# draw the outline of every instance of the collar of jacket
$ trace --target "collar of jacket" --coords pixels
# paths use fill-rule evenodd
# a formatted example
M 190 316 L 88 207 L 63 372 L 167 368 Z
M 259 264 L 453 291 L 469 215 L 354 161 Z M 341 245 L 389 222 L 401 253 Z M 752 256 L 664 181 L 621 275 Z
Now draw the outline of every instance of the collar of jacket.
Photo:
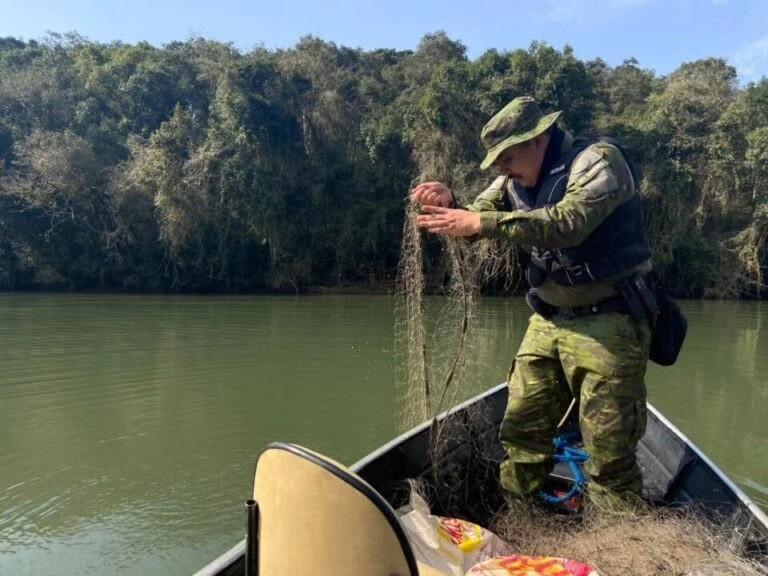
M 570 133 L 555 126 L 550 138 L 539 173 L 536 186 L 529 190 L 533 197 L 539 190 L 542 184 L 547 178 L 550 172 L 555 166 L 560 158 L 573 146 L 574 138 Z

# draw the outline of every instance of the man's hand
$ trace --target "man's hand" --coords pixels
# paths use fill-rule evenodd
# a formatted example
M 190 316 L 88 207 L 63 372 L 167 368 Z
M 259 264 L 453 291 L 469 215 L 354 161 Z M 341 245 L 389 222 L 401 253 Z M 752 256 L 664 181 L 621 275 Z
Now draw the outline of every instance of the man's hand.
M 455 236 L 471 236 L 480 233 L 480 214 L 460 209 L 452 209 L 428 205 L 422 207 L 422 215 L 418 216 L 417 220 L 419 227 L 433 233 Z
M 453 206 L 453 196 L 449 188 L 439 182 L 426 182 L 416 186 L 411 192 L 411 200 L 417 202 L 423 206 L 436 206 L 448 208 Z

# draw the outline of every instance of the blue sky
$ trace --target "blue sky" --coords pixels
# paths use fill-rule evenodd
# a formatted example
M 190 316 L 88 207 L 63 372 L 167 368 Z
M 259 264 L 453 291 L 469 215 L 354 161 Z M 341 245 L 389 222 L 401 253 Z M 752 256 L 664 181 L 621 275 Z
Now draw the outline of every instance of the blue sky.
M 528 46 L 532 40 L 542 40 L 560 49 L 567 42 L 581 59 L 601 57 L 613 66 L 632 56 L 643 66 L 664 75 L 686 61 L 712 56 L 724 57 L 737 68 L 742 83 L 768 77 L 768 0 L 420 0 L 352 1 L 330 0 L 273 0 L 267 1 L 203 0 L 0 0 L 0 36 L 40 38 L 48 31 L 60 32 L 75 31 L 92 40 L 134 42 L 145 40 L 157 46 L 198 35 L 232 43 L 245 52 L 258 44 L 270 48 L 291 47 L 302 35 L 311 34 L 344 45 L 367 49 L 378 48 L 414 49 L 424 34 L 442 29 L 468 46 L 470 57 L 476 57 L 489 48 L 507 50 Z

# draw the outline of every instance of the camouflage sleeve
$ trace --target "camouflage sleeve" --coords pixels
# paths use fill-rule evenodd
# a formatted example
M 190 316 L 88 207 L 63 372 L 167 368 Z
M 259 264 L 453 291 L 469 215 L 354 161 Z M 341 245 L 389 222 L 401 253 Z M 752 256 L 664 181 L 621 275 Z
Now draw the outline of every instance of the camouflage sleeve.
M 503 197 L 506 192 L 504 188 L 504 184 L 507 179 L 503 176 L 499 176 L 482 192 L 479 194 L 472 204 L 465 206 L 465 209 L 475 212 L 495 212 L 503 210 L 505 206 Z
M 564 197 L 559 203 L 526 212 L 521 210 L 505 212 L 490 208 L 481 213 L 481 237 L 505 237 L 518 244 L 538 246 L 544 248 L 565 248 L 580 244 L 603 222 L 614 209 L 630 198 L 634 191 L 634 184 L 629 167 L 618 149 L 606 143 L 596 143 L 584 150 L 575 160 L 572 166 Z

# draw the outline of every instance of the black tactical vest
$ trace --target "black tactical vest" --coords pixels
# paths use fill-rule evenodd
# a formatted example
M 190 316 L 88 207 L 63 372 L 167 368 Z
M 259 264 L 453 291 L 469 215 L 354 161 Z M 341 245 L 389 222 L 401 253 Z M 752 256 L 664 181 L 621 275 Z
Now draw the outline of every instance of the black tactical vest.
M 541 285 L 548 275 L 554 282 L 563 285 L 576 285 L 617 276 L 634 268 L 651 258 L 651 253 L 645 232 L 639 195 L 635 192 L 628 200 L 618 207 L 578 246 L 566 248 L 545 250 L 532 246 L 526 275 L 532 288 Z M 520 209 L 528 211 L 557 203 L 564 197 L 572 163 L 581 151 L 600 140 L 615 146 L 626 156 L 619 143 L 609 138 L 601 137 L 593 139 L 576 139 L 572 147 L 556 160 L 542 180 L 538 192 L 514 184 L 506 199 L 510 209 Z M 633 180 L 635 175 L 630 164 Z

